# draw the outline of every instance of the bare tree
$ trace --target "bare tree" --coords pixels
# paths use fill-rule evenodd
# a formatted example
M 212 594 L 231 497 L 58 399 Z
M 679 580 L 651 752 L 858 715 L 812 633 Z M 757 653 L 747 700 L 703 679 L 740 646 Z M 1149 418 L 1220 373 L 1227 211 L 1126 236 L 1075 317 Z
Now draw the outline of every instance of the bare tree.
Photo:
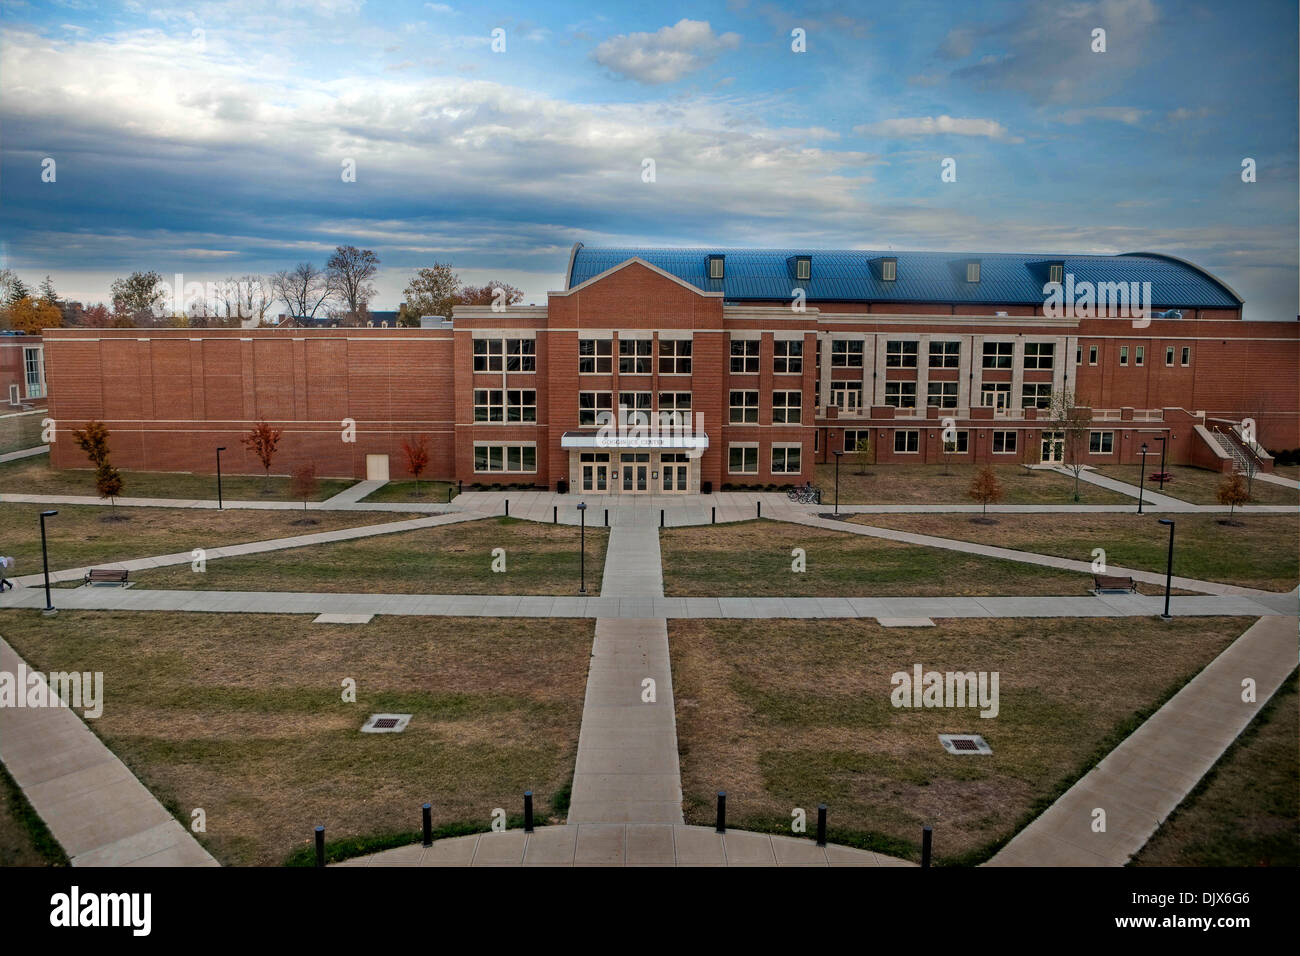
M 377 293 L 370 281 L 378 271 L 379 259 L 371 250 L 362 250 L 350 246 L 339 246 L 327 262 L 326 269 L 329 284 L 344 305 L 348 316 L 356 321 L 366 309 L 367 303 Z
M 1091 409 L 1076 407 L 1075 396 L 1072 392 L 1059 391 L 1053 393 L 1048 411 L 1053 430 L 1061 434 L 1064 441 L 1065 463 L 1074 478 L 1073 500 L 1078 502 L 1080 477 L 1085 464 L 1084 457 L 1087 450 L 1088 435 L 1091 422 Z
M 259 325 L 265 320 L 266 314 L 275 299 L 268 277 L 257 274 L 246 274 L 236 279 L 227 280 L 235 283 L 236 313 L 241 320 L 252 320 L 252 325 Z
M 312 318 L 322 306 L 335 296 L 335 291 L 330 284 L 326 273 L 308 262 L 301 262 L 291 270 L 281 270 L 270 278 L 274 297 L 284 302 L 290 316 Z

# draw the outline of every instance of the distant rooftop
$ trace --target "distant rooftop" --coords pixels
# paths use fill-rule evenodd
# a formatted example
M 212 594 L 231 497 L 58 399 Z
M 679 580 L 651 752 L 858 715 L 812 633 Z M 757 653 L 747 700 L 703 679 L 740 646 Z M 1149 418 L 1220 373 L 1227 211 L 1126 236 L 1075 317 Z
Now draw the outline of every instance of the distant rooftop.
M 578 243 L 573 250 L 566 288 L 574 287 L 630 259 L 639 258 L 707 292 L 722 292 L 726 302 L 789 300 L 795 287 L 804 288 L 808 302 L 864 302 L 1041 305 L 1053 264 L 1079 282 L 1151 282 L 1152 307 L 1241 309 L 1242 301 L 1230 287 L 1205 270 L 1175 257 L 1148 252 L 1116 255 L 1066 255 L 813 249 L 809 248 L 760 249 L 631 247 L 591 247 Z M 710 259 L 722 256 L 722 279 L 710 277 Z M 801 278 L 799 259 L 807 258 L 808 278 Z M 967 272 L 971 262 L 978 262 L 977 272 Z M 978 275 L 978 281 L 968 281 L 968 274 Z

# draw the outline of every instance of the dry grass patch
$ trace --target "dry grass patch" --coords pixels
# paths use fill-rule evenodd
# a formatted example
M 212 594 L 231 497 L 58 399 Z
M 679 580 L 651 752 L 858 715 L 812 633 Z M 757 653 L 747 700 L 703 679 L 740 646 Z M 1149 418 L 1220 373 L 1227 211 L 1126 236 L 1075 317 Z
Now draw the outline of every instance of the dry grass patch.
M 45 408 L 25 413 L 0 415 L 0 454 L 36 447 L 46 443 L 42 439 L 42 420 L 47 414 Z
M 671 596 L 961 596 L 1085 594 L 1093 583 L 1088 575 L 886 540 L 869 536 L 783 522 L 763 520 L 715 526 L 671 528 L 660 531 L 665 593 Z M 806 550 L 806 572 L 792 572 L 793 548 Z
M 888 629 L 869 622 L 823 621 L 670 621 L 669 631 L 687 823 L 710 823 L 717 789 L 727 789 L 729 818 L 735 827 L 789 833 L 792 808 L 828 803 L 831 839 L 916 859 L 922 825 L 934 825 L 936 861 L 972 863 L 984 859 L 1046 805 L 1250 625 L 1246 618 L 1195 618 L 1163 624 L 1144 619 L 940 620 L 934 629 Z M 983 720 L 975 709 L 904 709 L 891 706 L 891 675 L 919 664 L 936 671 L 996 671 L 1000 674 L 999 715 Z M 942 750 L 937 734 L 981 733 L 993 748 L 992 756 L 953 756 Z
M 41 571 L 40 512 L 53 507 L 59 514 L 46 520 L 49 555 L 52 570 L 208 548 L 403 520 L 414 516 L 377 512 L 308 512 L 317 523 L 306 525 L 296 523 L 304 517 L 301 511 L 216 510 L 120 507 L 115 510 L 124 521 L 103 520 L 111 516 L 111 508 L 91 505 L 43 505 L 19 503 L 0 503 L 0 553 L 15 557 L 17 565 L 10 577 Z
M 1159 493 L 1194 504 L 1219 505 L 1217 491 L 1227 475 L 1209 470 L 1188 466 L 1175 465 L 1166 467 L 1173 477 L 1172 481 L 1166 483 L 1162 493 L 1157 483 L 1145 482 L 1146 491 Z M 1251 504 L 1285 505 L 1300 506 L 1300 491 L 1257 479 L 1251 483 Z M 1096 469 L 1097 473 L 1113 479 L 1139 485 L 1141 469 L 1135 465 L 1121 466 L 1103 466 Z M 1148 475 L 1159 471 L 1158 455 L 1155 464 L 1148 455 Z
M 419 804 L 432 801 L 435 825 L 488 822 L 496 806 L 517 813 L 524 789 L 534 789 L 540 816 L 571 783 L 593 627 L 590 621 L 379 617 L 365 626 L 312 625 L 308 616 L 64 612 L 52 621 L 21 611 L 0 614 L 2 633 L 34 668 L 104 671 L 104 716 L 88 723 L 187 827 L 193 807 L 205 808 L 208 832 L 199 839 L 225 864 L 278 864 L 310 839 L 312 826 L 324 824 L 331 840 L 419 829 Z M 403 734 L 361 734 L 358 729 L 372 712 L 413 713 Z M 341 680 L 357 682 L 357 703 L 341 701 Z
M 1022 515 L 999 514 L 995 525 L 981 525 L 959 515 L 870 515 L 851 518 L 856 523 L 1046 554 L 1091 562 L 1093 548 L 1104 548 L 1108 565 L 1162 573 L 1167 569 L 1168 531 L 1155 517 L 1132 514 L 1076 514 Z M 1300 537 L 1300 515 L 1239 515 L 1239 525 L 1223 525 L 1224 516 L 1216 514 L 1176 514 L 1174 575 L 1276 591 L 1295 589 L 1300 572 L 1297 542 Z
M 977 469 L 975 465 L 954 462 L 945 474 L 944 465 L 870 465 L 866 475 L 857 474 L 857 464 L 847 454 L 840 463 L 839 498 L 841 504 L 975 504 L 967 494 Z M 1028 469 L 1018 464 L 1000 464 L 992 466 L 1005 492 L 1001 504 L 1073 504 L 1073 478 L 1052 471 Z M 1080 481 L 1080 504 L 1121 504 L 1134 502 L 1129 496 Z M 833 504 L 835 495 L 835 464 L 818 464 L 814 483 L 821 489 L 823 504 Z
M 260 554 L 209 560 L 205 574 L 193 574 L 187 565 L 140 572 L 132 577 L 143 587 L 160 588 L 279 591 L 470 594 L 577 594 L 580 582 L 579 529 L 504 518 L 487 519 Z M 589 594 L 598 595 L 608 535 L 607 529 L 586 529 L 586 581 Z M 493 549 L 505 549 L 505 572 L 492 572 Z

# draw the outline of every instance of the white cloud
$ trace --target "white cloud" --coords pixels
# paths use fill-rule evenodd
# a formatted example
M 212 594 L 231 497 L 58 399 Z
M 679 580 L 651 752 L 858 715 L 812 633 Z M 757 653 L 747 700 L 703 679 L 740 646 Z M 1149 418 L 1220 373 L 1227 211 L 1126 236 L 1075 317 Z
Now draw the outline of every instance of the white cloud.
M 1111 121 L 1135 126 L 1141 124 L 1150 111 L 1134 107 L 1110 106 L 1068 110 L 1060 115 L 1060 121 L 1070 125 L 1075 125 L 1090 120 Z
M 664 27 L 654 33 L 640 32 L 616 36 L 601 43 L 591 54 L 594 60 L 614 73 L 647 84 L 671 83 L 708 65 L 723 50 L 736 48 L 740 43 L 740 36 L 735 33 L 715 34 L 709 22 L 683 19 L 671 27 Z
M 906 138 L 940 135 L 953 135 L 983 137 L 998 141 L 1012 143 L 1023 142 L 1021 138 L 1012 136 L 1002 124 L 994 120 L 977 118 L 957 118 L 945 115 L 931 116 L 889 119 L 854 127 L 854 132 L 860 135 Z

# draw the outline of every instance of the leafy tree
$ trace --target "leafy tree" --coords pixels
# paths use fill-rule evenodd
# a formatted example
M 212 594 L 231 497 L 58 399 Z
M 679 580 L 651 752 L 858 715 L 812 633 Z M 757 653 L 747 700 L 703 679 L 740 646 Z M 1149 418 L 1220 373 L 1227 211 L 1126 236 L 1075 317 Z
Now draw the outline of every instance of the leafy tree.
M 1231 521 L 1235 512 L 1235 507 L 1247 503 L 1250 499 L 1250 495 L 1247 482 L 1240 473 L 1234 472 L 1222 481 L 1217 491 L 1217 497 L 1220 504 L 1230 506 L 1229 520 Z
M 87 455 L 93 465 L 98 469 L 108 462 L 110 450 L 109 445 L 110 432 L 102 421 L 91 420 L 81 429 L 74 430 L 72 434 L 73 440 Z
M 378 271 L 380 261 L 372 250 L 362 250 L 350 245 L 339 246 L 326 263 L 327 282 L 345 305 L 348 318 L 357 322 L 376 290 L 370 281 Z
M 292 475 L 291 488 L 293 497 L 302 499 L 304 507 L 304 513 L 307 509 L 307 504 L 317 493 L 319 484 L 314 463 L 308 463 L 299 466 L 293 470 Z
M 867 468 L 870 463 L 871 445 L 869 437 L 859 438 L 854 448 L 854 452 L 858 467 L 857 474 L 864 475 L 867 473 Z
M 80 319 L 83 326 L 91 328 L 107 328 L 112 326 L 113 318 L 112 314 L 102 302 L 82 311 Z
M 45 329 L 63 327 L 63 314 L 58 307 L 41 299 L 34 299 L 30 297 L 25 297 L 9 307 L 7 314 L 10 327 L 25 334 L 38 335 Z
M 265 491 L 269 492 L 269 472 L 280 440 L 282 436 L 282 430 L 273 428 L 263 421 L 257 424 L 246 437 L 241 438 L 241 443 L 253 451 L 263 465 L 266 479 Z
M 521 303 L 525 295 L 521 290 L 507 283 L 494 281 L 480 287 L 466 285 L 461 288 L 457 295 L 455 304 L 490 306 L 498 301 L 497 291 L 500 290 L 502 303 L 507 306 Z
M 115 311 L 122 314 L 137 316 L 144 312 L 153 315 L 162 304 L 164 293 L 160 287 L 163 281 L 162 276 L 154 271 L 142 272 L 136 271 L 125 279 L 119 278 L 114 280 L 110 288 Z
M 450 318 L 460 289 L 460 280 L 450 264 L 436 263 L 431 267 L 419 269 L 404 291 L 406 305 L 402 321 L 408 325 L 418 325 L 420 317 L 424 315 L 439 315 Z
M 986 465 L 975 474 L 967 495 L 983 505 L 982 514 L 987 515 L 987 504 L 999 502 L 1003 496 L 1003 489 L 999 480 L 993 469 Z
M 416 479 L 416 496 L 422 496 L 419 482 L 422 474 L 428 466 L 430 457 L 428 436 L 421 436 L 413 442 L 404 440 L 402 444 L 402 449 L 407 459 L 407 466 L 409 473 Z
M 124 483 L 120 472 L 110 462 L 106 460 L 98 466 L 96 473 L 96 488 L 101 498 L 105 497 L 109 498 L 115 516 L 115 498 L 121 495 Z

